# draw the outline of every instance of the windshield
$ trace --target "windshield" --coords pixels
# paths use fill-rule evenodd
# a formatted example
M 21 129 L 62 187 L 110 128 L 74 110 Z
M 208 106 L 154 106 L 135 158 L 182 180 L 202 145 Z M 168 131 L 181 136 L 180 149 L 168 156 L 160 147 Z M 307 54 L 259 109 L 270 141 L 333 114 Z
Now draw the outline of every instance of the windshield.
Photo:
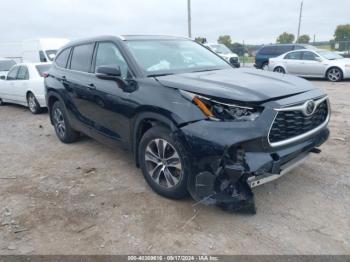
M 0 71 L 9 71 L 12 66 L 16 64 L 16 62 L 12 60 L 2 60 L 4 61 L 0 61 Z
M 219 44 L 215 45 L 210 45 L 210 47 L 214 52 L 223 54 L 227 54 L 232 53 L 230 49 L 224 45 L 222 44 Z
M 53 61 L 56 55 L 57 51 L 58 50 L 46 50 L 46 54 L 50 61 Z
M 318 51 L 318 54 L 323 57 L 329 60 L 341 59 L 345 58 L 344 57 L 334 52 L 328 51 Z
M 139 64 L 146 72 L 148 76 L 190 72 L 216 70 L 226 68 L 231 68 L 225 61 L 204 47 L 197 43 L 192 41 L 186 40 L 138 40 L 134 41 L 128 41 L 127 44 L 131 52 Z

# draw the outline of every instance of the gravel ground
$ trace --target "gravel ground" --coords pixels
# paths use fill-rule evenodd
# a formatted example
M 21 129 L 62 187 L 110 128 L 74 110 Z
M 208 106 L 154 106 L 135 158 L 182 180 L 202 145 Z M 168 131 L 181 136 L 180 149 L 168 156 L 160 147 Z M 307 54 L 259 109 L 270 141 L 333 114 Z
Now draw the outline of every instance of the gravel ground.
M 312 81 L 315 85 L 325 89 L 331 99 L 333 112 L 330 126 L 332 134 L 330 139 L 322 148 L 323 152 L 319 155 L 312 155 L 307 162 L 289 174 L 276 181 L 254 189 L 257 208 L 257 215 L 228 214 L 216 207 L 197 205 L 190 199 L 179 201 L 168 200 L 157 195 L 146 185 L 140 170 L 135 167 L 131 154 L 121 149 L 113 150 L 88 138 L 84 138 L 76 144 L 66 145 L 59 142 L 49 121 L 47 114 L 33 115 L 23 107 L 8 105 L 0 108 L 0 254 L 176 254 L 350 254 L 350 122 L 350 81 L 335 84 L 324 81 Z

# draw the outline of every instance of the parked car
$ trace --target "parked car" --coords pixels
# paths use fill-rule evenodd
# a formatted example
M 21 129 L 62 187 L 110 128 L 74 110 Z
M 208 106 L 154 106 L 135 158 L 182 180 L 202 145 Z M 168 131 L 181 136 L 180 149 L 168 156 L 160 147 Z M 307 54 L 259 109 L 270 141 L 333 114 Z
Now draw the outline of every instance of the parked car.
M 329 133 L 327 126 L 330 115 L 329 102 L 326 94 L 302 78 L 251 69 L 234 69 L 225 61 L 201 45 L 186 38 L 154 36 L 134 36 L 91 38 L 70 43 L 60 50 L 45 81 L 47 102 L 51 122 L 59 139 L 66 144 L 77 141 L 81 132 L 112 147 L 121 145 L 133 152 L 136 164 L 140 167 L 147 182 L 156 193 L 169 198 L 184 198 L 188 191 L 195 200 L 219 205 L 226 209 L 256 212 L 251 188 L 276 179 L 298 165 L 311 152 L 320 152 L 317 148 L 327 140 Z
M 15 65 L 16 63 L 15 61 L 11 59 L 1 58 L 0 59 L 0 77 L 6 77 L 7 74 L 11 67 Z
M 42 109 L 46 107 L 45 93 L 44 82 L 44 77 L 50 68 L 51 64 L 43 63 L 21 63 L 13 66 L 6 77 L 1 77 L 0 86 L 0 105 L 3 105 L 5 103 L 11 103 L 23 105 L 28 107 L 33 114 L 41 113 Z
M 295 51 L 289 52 L 278 57 L 270 59 L 269 64 L 269 70 L 275 72 L 292 74 L 305 77 L 326 78 L 330 81 L 334 82 L 339 81 L 343 79 L 350 78 L 350 58 L 345 58 L 340 55 L 336 53 L 325 50 L 308 50 L 306 51 Z
M 254 67 L 258 69 L 268 70 L 268 63 L 270 58 L 273 58 L 281 55 L 285 53 L 293 50 L 306 49 L 316 49 L 315 47 L 310 45 L 304 44 L 276 44 L 272 45 L 267 45 L 260 48 L 257 52 L 255 58 L 255 62 Z
M 213 43 L 209 43 L 207 44 L 203 44 L 219 55 L 226 60 L 235 67 L 238 68 L 240 67 L 240 63 L 238 55 L 232 52 L 227 46 L 223 44 Z
M 40 38 L 38 39 L 30 39 L 22 41 L 23 42 L 0 43 L 0 56 L 13 59 L 18 62 L 28 62 L 32 63 L 47 62 L 53 61 L 56 53 L 58 49 L 68 42 L 68 39 L 60 38 Z

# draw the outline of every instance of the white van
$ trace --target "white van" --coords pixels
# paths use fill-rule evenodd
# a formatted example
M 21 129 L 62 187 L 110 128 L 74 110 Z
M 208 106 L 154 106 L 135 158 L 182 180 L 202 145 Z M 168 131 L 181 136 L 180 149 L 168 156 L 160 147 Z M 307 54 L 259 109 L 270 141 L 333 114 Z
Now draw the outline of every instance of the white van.
M 0 57 L 12 59 L 18 62 L 30 62 L 34 63 L 45 62 L 51 62 L 54 60 L 57 50 L 67 43 L 70 40 L 61 38 L 42 38 L 38 39 L 33 39 L 25 40 L 20 43 L 0 43 Z

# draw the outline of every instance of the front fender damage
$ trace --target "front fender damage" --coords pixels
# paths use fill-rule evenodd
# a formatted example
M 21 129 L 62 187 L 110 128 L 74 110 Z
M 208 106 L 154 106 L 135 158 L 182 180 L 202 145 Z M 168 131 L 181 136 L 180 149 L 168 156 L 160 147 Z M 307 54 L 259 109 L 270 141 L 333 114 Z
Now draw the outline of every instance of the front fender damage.
M 227 148 L 221 157 L 211 162 L 210 166 L 212 171 L 206 171 L 200 172 L 190 177 L 188 186 L 191 196 L 200 203 L 208 205 L 216 205 L 229 212 L 238 212 L 254 214 L 256 213 L 256 209 L 254 199 L 254 195 L 246 181 L 249 175 L 246 171 L 248 169 L 243 158 L 238 164 L 233 162 L 230 157 Z

